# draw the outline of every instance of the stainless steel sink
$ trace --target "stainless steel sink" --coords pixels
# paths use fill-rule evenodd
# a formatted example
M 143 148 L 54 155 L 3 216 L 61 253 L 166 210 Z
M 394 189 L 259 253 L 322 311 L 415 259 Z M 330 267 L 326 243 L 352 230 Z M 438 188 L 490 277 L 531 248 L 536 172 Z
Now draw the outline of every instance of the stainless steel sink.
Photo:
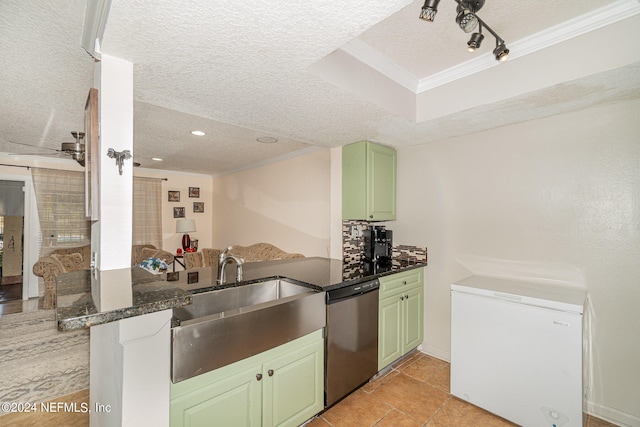
M 267 281 L 193 295 L 193 304 L 188 306 L 174 310 L 174 316 L 180 325 L 191 319 L 200 319 L 206 316 L 226 317 L 253 310 L 261 309 L 270 305 L 282 303 L 284 299 L 300 295 L 316 293 L 313 289 L 281 279 L 275 279 Z
M 282 279 L 272 279 L 256 283 L 212 291 L 193 295 L 193 304 L 186 307 L 175 309 L 172 330 L 172 381 L 175 383 L 243 359 L 275 347 L 324 327 L 326 323 L 326 315 L 324 297 L 325 293 Z

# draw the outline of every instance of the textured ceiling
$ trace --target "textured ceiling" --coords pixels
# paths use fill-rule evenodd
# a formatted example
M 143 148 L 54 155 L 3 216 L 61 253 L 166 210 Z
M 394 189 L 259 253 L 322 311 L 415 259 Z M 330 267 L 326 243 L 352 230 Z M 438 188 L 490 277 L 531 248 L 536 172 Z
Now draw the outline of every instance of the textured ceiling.
M 316 146 L 336 147 L 366 138 L 393 146 L 432 142 L 495 127 L 640 96 L 639 65 L 633 51 L 622 59 L 612 59 L 593 49 L 593 43 L 574 46 L 555 67 L 569 66 L 581 57 L 580 72 L 563 74 L 548 70 L 550 54 L 540 53 L 480 72 L 485 85 L 470 84 L 474 76 L 460 76 L 455 83 L 425 93 L 433 109 L 442 104 L 443 114 L 436 119 L 417 120 L 396 110 L 416 110 L 422 102 L 413 94 L 393 89 L 398 84 L 363 63 L 356 68 L 344 62 L 342 71 L 352 75 L 337 81 L 317 69 L 328 58 L 334 58 L 351 41 L 357 40 L 397 70 L 418 81 L 449 72 L 475 56 L 490 55 L 494 41 L 487 33 L 482 49 L 471 55 L 466 50 L 467 35 L 455 27 L 455 1 L 442 0 L 434 23 L 417 20 L 423 0 L 350 0 L 312 3 L 287 0 L 254 2 L 113 0 L 101 51 L 134 62 L 134 159 L 144 167 L 212 174 L 230 172 Z M 53 149 L 72 139 L 69 132 L 83 128 L 83 106 L 92 80 L 93 60 L 80 48 L 85 4 L 82 0 L 23 1 L 1 0 L 0 13 L 0 152 L 31 153 L 38 151 L 15 142 Z M 479 14 L 509 45 L 600 8 L 638 8 L 637 0 L 584 0 L 580 2 L 488 0 Z M 625 26 L 612 19 L 610 32 L 601 31 L 597 37 L 612 37 L 610 43 L 631 43 L 640 37 L 640 25 Z M 533 82 L 521 90 L 506 94 L 499 81 L 511 78 Z M 255 139 L 261 135 L 279 138 L 276 144 L 258 144 Z M 485 91 L 505 94 L 489 102 Z M 194 138 L 189 132 L 197 128 L 208 135 Z M 553 81 L 544 80 L 545 73 L 557 75 Z M 597 58 L 592 65 L 583 61 L 589 57 Z M 552 50 L 557 59 L 562 45 Z M 164 162 L 153 162 L 151 157 L 162 157 Z M 636 10 L 628 19 L 639 19 Z

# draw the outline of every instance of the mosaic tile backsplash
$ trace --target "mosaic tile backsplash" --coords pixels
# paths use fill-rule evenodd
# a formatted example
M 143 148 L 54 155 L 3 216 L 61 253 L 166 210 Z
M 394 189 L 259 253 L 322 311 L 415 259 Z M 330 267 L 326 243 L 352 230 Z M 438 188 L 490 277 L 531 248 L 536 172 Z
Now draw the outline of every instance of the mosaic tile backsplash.
M 371 223 L 363 221 L 345 220 L 342 223 L 343 249 L 343 262 L 347 263 L 358 262 L 362 259 L 364 251 L 364 244 L 363 231 L 367 228 L 371 226 Z M 427 246 L 423 247 L 404 245 L 398 245 L 394 240 L 394 245 L 392 248 L 392 258 L 398 260 L 416 262 L 427 262 Z M 375 226 L 381 226 L 380 223 L 376 223 Z

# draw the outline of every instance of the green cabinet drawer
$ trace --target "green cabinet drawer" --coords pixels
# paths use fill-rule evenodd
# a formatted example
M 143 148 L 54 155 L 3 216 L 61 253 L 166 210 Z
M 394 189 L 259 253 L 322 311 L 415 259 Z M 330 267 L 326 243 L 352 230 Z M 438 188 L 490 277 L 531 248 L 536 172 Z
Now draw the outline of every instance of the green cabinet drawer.
M 410 289 L 423 286 L 423 267 L 414 269 L 386 276 L 380 277 L 380 300 L 403 292 Z

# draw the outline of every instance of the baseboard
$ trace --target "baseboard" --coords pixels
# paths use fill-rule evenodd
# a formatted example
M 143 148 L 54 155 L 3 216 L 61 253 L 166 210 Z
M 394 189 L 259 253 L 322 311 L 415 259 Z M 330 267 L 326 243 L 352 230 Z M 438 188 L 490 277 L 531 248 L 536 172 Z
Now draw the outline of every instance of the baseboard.
M 586 411 L 588 414 L 614 424 L 626 427 L 640 427 L 640 417 L 611 408 L 589 401 L 586 401 Z
M 450 362 L 451 358 L 450 351 L 427 345 L 423 344 L 417 348 L 418 350 L 424 353 L 434 357 L 443 361 Z

